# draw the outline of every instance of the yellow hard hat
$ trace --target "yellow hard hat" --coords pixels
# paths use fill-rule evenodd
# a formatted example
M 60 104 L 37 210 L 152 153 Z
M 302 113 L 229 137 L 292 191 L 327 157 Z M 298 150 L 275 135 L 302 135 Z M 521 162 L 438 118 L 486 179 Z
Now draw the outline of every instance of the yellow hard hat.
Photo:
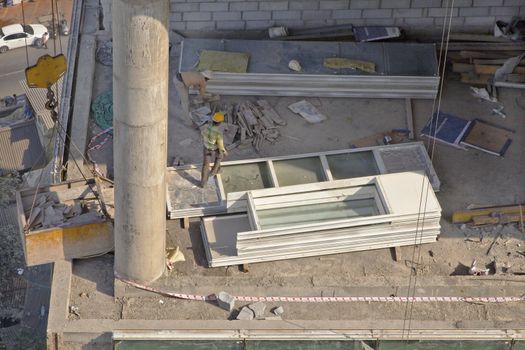
M 217 112 L 213 115 L 212 120 L 215 122 L 223 122 L 225 118 L 224 114 L 221 112 Z

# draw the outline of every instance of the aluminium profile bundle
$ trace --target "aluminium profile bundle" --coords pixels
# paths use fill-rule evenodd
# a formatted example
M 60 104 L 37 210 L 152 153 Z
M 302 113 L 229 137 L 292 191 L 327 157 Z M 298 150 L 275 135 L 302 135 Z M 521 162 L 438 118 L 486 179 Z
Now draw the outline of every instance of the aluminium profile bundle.
M 339 97 L 368 98 L 395 98 L 432 99 L 436 96 L 439 84 L 439 77 L 374 76 L 348 75 L 339 76 L 327 75 L 260 74 L 215 73 L 213 79 L 207 83 L 207 92 L 224 95 L 272 96 Z

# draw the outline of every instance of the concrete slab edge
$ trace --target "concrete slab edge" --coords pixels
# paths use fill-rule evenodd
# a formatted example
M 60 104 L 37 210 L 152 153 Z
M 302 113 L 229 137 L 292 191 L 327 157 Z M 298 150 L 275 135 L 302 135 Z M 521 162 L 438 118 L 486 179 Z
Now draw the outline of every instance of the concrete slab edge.
M 53 267 L 50 302 L 49 307 L 47 331 L 47 343 L 48 349 L 60 349 L 60 346 L 62 335 L 61 333 L 67 322 L 72 276 L 72 261 L 63 260 L 54 262 Z

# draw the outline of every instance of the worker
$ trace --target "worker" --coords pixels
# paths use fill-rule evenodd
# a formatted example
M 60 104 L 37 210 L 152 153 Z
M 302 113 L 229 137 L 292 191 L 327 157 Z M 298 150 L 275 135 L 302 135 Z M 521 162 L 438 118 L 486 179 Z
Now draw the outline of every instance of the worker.
M 222 112 L 218 112 L 213 115 L 212 120 L 201 128 L 201 134 L 203 142 L 203 161 L 201 175 L 201 187 L 204 188 L 208 181 L 209 176 L 214 176 L 219 172 L 222 159 L 229 154 L 228 153 L 224 146 L 223 136 L 219 126 L 224 120 L 224 115 Z M 210 174 L 209 168 L 212 156 L 214 156 L 214 164 Z
M 47 44 L 49 39 L 49 33 L 45 32 L 42 37 L 42 46 L 40 47 L 47 49 L 48 49 L 48 48 Z
M 203 98 L 203 100 L 207 99 L 206 92 L 206 82 L 212 78 L 212 72 L 208 70 L 200 72 L 188 72 L 176 73 L 174 80 L 174 84 L 178 95 L 180 99 L 183 112 L 184 116 L 190 120 L 191 120 L 190 112 L 189 93 L 189 88 L 193 87 L 197 87 L 199 91 L 199 95 Z

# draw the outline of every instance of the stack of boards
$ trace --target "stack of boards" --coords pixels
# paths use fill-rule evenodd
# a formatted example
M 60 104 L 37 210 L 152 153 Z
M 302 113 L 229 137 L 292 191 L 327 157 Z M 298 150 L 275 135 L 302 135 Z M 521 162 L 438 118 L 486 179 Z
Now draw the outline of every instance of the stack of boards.
M 421 172 L 398 173 L 339 180 L 269 189 L 264 189 L 228 194 L 227 206 L 245 210 L 237 214 L 203 217 L 201 223 L 201 232 L 209 266 L 223 266 L 367 250 L 434 242 L 440 232 L 441 209 L 427 176 Z

